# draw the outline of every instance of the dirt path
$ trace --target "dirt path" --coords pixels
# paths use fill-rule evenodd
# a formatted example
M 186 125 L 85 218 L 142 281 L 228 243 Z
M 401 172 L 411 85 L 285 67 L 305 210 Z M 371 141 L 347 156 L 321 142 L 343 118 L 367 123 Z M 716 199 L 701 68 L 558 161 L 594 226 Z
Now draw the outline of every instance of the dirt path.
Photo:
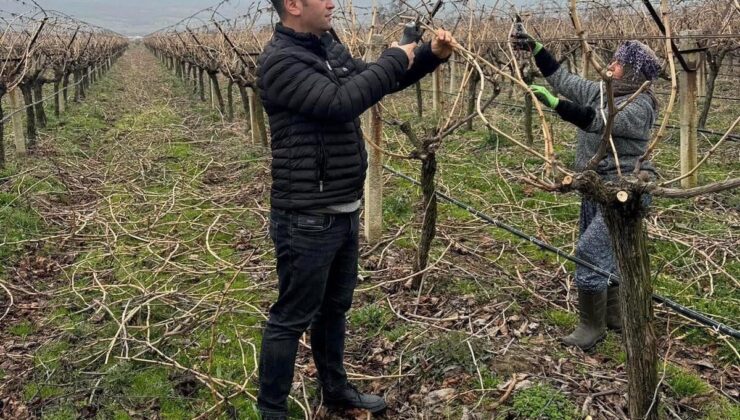
M 154 57 L 141 47 L 125 54 L 108 77 L 94 87 L 88 98 L 44 137 L 39 155 L 26 164 L 33 170 L 24 177 L 13 178 L 8 191 L 37 179 L 44 182 L 24 194 L 22 199 L 49 229 L 38 233 L 52 238 L 19 246 L 18 272 L 9 273 L 15 302 L 3 327 L 3 359 L 5 405 L 9 419 L 28 409 L 35 415 L 82 413 L 86 415 L 166 415 L 187 417 L 191 407 L 204 412 L 210 406 L 207 387 L 227 386 L 207 379 L 211 371 L 221 373 L 226 365 L 238 367 L 243 380 L 246 366 L 253 377 L 253 349 L 236 338 L 253 337 L 268 295 L 257 299 L 248 288 L 267 278 L 271 259 L 263 255 L 265 210 L 257 204 L 264 201 L 265 154 L 243 145 L 243 137 L 227 128 L 215 134 L 212 114 L 193 109 L 182 86 L 179 92 Z M 183 404 L 199 392 L 204 392 L 202 403 Z M 34 285 L 44 293 L 23 293 L 23 286 Z M 225 325 L 211 336 L 212 318 Z M 179 368 L 173 365 L 193 367 L 198 373 Z M 186 357 L 181 354 L 187 347 L 194 348 Z M 177 362 L 166 355 L 181 355 Z M 243 325 L 241 332 L 230 325 Z

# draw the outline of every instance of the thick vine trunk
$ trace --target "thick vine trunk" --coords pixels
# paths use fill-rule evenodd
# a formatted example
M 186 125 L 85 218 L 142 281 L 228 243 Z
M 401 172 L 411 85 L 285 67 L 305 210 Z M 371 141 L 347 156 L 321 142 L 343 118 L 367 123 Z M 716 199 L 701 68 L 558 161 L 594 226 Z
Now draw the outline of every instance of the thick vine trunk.
M 227 87 L 227 118 L 229 122 L 233 122 L 234 118 L 234 107 L 233 88 L 234 82 L 229 80 Z
M 86 93 L 89 87 L 90 78 L 89 77 L 89 68 L 85 67 L 81 72 L 82 83 L 81 96 L 82 99 L 86 98 Z
M 75 102 L 79 102 L 81 98 L 81 93 L 80 95 L 81 87 L 80 70 L 75 70 L 73 74 L 73 82 L 75 90 L 74 91 L 74 97 L 73 101 Z
M 706 95 L 704 99 L 703 107 L 698 122 L 698 127 L 702 129 L 705 128 L 712 102 L 715 86 L 716 78 L 717 78 L 725 56 L 727 52 L 723 51 L 716 54 L 712 54 L 711 51 L 707 51 L 706 57 L 709 71 L 707 76 L 706 87 Z
M 657 370 L 657 350 L 652 299 L 652 289 L 649 258 L 647 250 L 647 236 L 643 218 L 643 211 L 638 207 L 641 200 L 633 198 L 624 205 L 618 204 L 605 205 L 603 209 L 605 219 L 612 241 L 621 277 L 620 294 L 620 305 L 622 314 L 623 336 L 627 354 L 628 398 L 629 418 L 652 420 L 658 420 L 659 394 L 656 389 L 658 385 Z
M 193 65 L 191 65 L 191 75 L 192 93 L 197 95 L 198 91 L 198 85 L 199 87 L 198 80 L 198 68 Z
M 477 86 L 479 78 L 477 72 L 473 72 L 469 80 L 468 87 L 468 104 L 467 115 L 474 113 L 476 109 Z M 473 119 L 467 121 L 466 128 L 469 132 L 473 130 Z
M 62 87 L 63 87 L 62 94 L 64 106 L 64 108 L 66 108 L 68 104 L 69 96 L 69 92 L 68 90 L 70 73 L 66 73 L 63 78 Z
M 43 98 L 43 83 L 37 81 L 33 85 L 33 99 L 35 111 L 36 120 L 39 128 L 45 128 L 47 124 L 47 118 L 45 112 Z
M 428 262 L 428 257 L 432 242 L 436 234 L 437 204 L 435 181 L 436 169 L 437 169 L 436 154 L 432 152 L 427 155 L 422 161 L 421 176 L 421 185 L 423 197 L 422 202 L 424 214 L 422 224 L 421 235 L 415 263 L 414 270 L 417 274 L 413 277 L 411 286 L 415 288 L 419 287 L 425 275 L 419 272 L 426 269 Z
M 198 68 L 198 81 L 199 93 L 201 101 L 206 101 L 204 82 L 204 69 L 200 68 Z
M 80 93 L 81 85 L 80 74 L 79 70 L 75 70 L 73 73 L 74 96 L 73 99 L 74 102 L 79 102 L 80 100 Z
M 33 99 L 32 88 L 27 84 L 21 84 L 20 86 L 25 105 L 26 115 L 26 143 L 29 150 L 31 150 L 35 147 L 37 134 L 36 125 L 36 119 L 33 105 Z
M 417 111 L 419 118 L 423 117 L 423 103 L 422 96 L 421 83 L 417 81 L 415 85 L 416 89 L 416 93 Z
M 220 87 L 218 80 L 217 73 L 215 72 L 208 72 L 208 75 L 211 81 L 212 91 L 212 95 L 214 95 L 216 99 L 218 107 L 219 112 L 223 115 L 225 112 L 225 108 L 223 96 L 221 92 Z
M 246 123 L 245 133 L 249 133 L 251 130 L 251 121 L 250 108 L 248 96 L 247 89 L 246 87 L 240 84 L 238 87 L 246 118 L 245 117 Z
M 0 169 L 5 169 L 5 162 L 4 131 L 5 127 L 4 118 L 4 111 L 2 105 L 2 99 L 5 94 L 4 88 L 0 88 Z

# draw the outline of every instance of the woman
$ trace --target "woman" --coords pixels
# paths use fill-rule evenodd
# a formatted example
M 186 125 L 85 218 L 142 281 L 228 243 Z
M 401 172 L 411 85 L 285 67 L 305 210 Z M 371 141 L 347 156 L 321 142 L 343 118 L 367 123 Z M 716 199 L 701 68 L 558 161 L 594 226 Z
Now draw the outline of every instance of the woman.
M 542 86 L 532 85 L 532 89 L 539 100 L 556 111 L 561 118 L 577 126 L 575 171 L 584 171 L 604 138 L 607 96 L 604 83 L 590 81 L 570 73 L 556 61 L 544 47 L 525 32 L 520 32 L 512 37 L 516 49 L 532 51 L 537 66 L 550 85 L 565 98 L 558 98 Z M 604 338 L 607 328 L 620 331 L 619 285 L 609 285 L 605 277 L 585 267 L 577 266 L 575 280 L 578 290 L 580 321 L 574 332 L 562 339 L 565 344 L 588 350 Z M 657 101 L 650 88 L 635 97 L 615 118 L 612 129 L 612 137 L 618 156 L 618 162 L 622 175 L 630 175 L 639 159 L 647 149 L 652 128 L 658 113 Z M 617 107 L 624 103 L 646 82 L 657 79 L 661 66 L 654 52 L 646 45 L 637 41 L 627 41 L 619 46 L 609 67 L 613 74 L 613 90 Z M 613 248 L 599 205 L 584 197 L 581 204 L 580 234 L 575 255 L 609 272 L 618 274 Z M 618 176 L 617 162 L 611 149 L 594 170 L 605 180 L 616 180 Z M 656 171 L 649 161 L 641 165 L 641 176 L 653 177 Z

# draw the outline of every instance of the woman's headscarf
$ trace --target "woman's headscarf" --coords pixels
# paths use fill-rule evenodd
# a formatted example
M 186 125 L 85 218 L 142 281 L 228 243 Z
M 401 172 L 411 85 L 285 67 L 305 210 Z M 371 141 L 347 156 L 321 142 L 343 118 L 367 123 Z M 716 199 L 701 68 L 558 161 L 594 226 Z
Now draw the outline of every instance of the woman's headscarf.
M 624 74 L 622 78 L 613 82 L 613 88 L 615 96 L 621 96 L 630 95 L 637 91 L 645 81 L 652 81 L 658 78 L 661 68 L 660 61 L 650 47 L 643 43 L 632 39 L 621 44 L 614 55 L 614 59 L 622 65 L 624 69 Z M 657 108 L 657 101 L 653 93 L 652 88 L 645 92 L 650 94 Z

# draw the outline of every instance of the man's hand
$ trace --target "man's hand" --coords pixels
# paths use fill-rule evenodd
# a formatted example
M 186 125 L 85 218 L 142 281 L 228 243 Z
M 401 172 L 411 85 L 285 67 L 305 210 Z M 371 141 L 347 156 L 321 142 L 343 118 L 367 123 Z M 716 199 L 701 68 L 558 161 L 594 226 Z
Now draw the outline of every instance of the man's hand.
M 412 43 L 399 46 L 397 42 L 393 42 L 391 45 L 392 48 L 398 48 L 404 51 L 408 58 L 408 65 L 407 70 L 410 69 L 413 64 L 414 59 L 415 55 L 414 51 L 418 44 Z
M 533 92 L 538 100 L 550 108 L 554 109 L 559 103 L 559 99 L 555 96 L 546 88 L 542 86 L 533 84 L 529 86 Z
M 453 50 L 453 45 L 455 41 L 451 33 L 448 31 L 442 29 L 438 29 L 434 38 L 431 43 L 431 47 L 432 51 L 438 58 L 443 60 L 448 58 L 452 54 Z
M 512 47 L 516 50 L 520 50 L 529 51 L 536 55 L 543 47 L 543 45 L 532 37 L 525 31 L 513 32 L 510 38 L 512 43 Z

